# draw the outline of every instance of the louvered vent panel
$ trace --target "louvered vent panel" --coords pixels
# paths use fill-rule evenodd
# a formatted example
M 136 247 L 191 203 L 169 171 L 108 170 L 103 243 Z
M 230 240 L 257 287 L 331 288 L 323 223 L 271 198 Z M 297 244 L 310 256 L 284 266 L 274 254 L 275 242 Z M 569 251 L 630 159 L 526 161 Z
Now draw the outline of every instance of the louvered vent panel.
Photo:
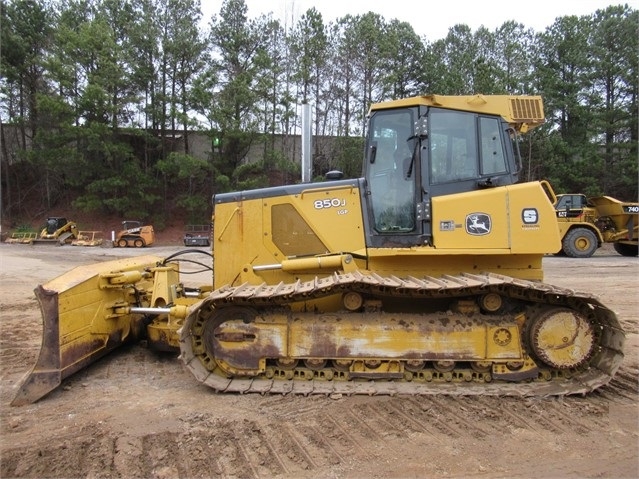
M 541 100 L 539 99 L 513 98 L 511 101 L 511 107 L 514 121 L 529 122 L 544 122 Z

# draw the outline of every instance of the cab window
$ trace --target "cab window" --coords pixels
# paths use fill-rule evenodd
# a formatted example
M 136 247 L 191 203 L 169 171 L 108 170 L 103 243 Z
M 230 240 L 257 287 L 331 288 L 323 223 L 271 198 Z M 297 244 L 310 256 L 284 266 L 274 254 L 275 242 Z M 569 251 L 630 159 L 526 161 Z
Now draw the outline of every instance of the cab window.
M 499 123 L 498 119 L 492 118 L 480 117 L 480 124 L 481 154 L 481 173 L 485 176 L 504 173 L 507 171 L 504 148 L 499 131 Z
M 461 112 L 431 109 L 430 124 L 430 136 L 431 184 L 437 184 L 477 178 L 478 174 L 478 162 L 475 115 Z

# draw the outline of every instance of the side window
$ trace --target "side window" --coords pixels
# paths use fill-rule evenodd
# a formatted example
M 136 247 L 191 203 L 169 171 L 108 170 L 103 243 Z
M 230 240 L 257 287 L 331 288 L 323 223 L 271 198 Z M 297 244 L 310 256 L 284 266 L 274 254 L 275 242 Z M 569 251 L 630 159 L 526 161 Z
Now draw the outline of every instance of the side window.
M 410 167 L 412 148 L 412 127 L 414 120 L 411 113 L 405 110 L 376 113 L 372 118 L 369 136 L 370 147 L 374 147 L 375 153 L 374 158 L 370 157 L 367 167 L 367 177 L 371 193 L 374 229 L 379 233 L 408 233 L 415 229 L 415 200 L 414 173 L 410 177 L 405 173 Z
M 571 203 L 571 199 L 569 195 L 563 195 L 559 200 L 556 206 L 556 210 L 566 209 L 567 205 Z
M 477 178 L 478 174 L 478 159 L 475 120 L 475 115 L 461 112 L 431 109 L 430 137 L 431 179 L 431 184 L 437 184 Z
M 556 210 L 569 208 L 570 209 L 579 209 L 584 208 L 587 204 L 587 200 L 585 195 L 573 195 L 565 194 L 559 199 Z
M 480 118 L 481 160 L 481 171 L 482 175 L 489 175 L 507 172 L 505 158 L 504 147 L 501 138 L 499 127 L 499 121 L 494 118 L 484 118 Z

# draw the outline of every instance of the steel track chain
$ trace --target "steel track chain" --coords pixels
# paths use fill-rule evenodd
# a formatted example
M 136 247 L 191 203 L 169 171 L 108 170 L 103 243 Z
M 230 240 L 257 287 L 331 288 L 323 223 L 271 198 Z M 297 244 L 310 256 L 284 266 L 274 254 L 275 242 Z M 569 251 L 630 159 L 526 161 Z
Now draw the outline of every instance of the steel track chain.
M 593 295 L 538 282 L 534 282 L 491 273 L 450 275 L 441 277 L 407 278 L 354 272 L 350 273 L 336 273 L 330 276 L 292 283 L 226 286 L 212 292 L 209 297 L 192 307 L 180 334 L 181 359 L 197 380 L 219 392 L 294 394 L 307 394 L 426 395 L 440 394 L 463 395 L 549 396 L 554 395 L 586 394 L 608 383 L 617 371 L 623 359 L 624 333 L 614 312 L 607 308 Z M 598 350 L 593 356 L 586 367 L 567 378 L 562 375 L 553 375 L 553 379 L 518 382 L 493 381 L 488 383 L 464 382 L 427 382 L 380 380 L 375 381 L 299 379 L 289 380 L 260 378 L 228 378 L 209 371 L 193 351 L 191 328 L 200 313 L 232 305 L 241 306 L 277 306 L 314 299 L 353 290 L 365 294 L 412 298 L 450 298 L 497 292 L 504 296 L 539 304 L 568 307 L 586 315 L 599 330 Z

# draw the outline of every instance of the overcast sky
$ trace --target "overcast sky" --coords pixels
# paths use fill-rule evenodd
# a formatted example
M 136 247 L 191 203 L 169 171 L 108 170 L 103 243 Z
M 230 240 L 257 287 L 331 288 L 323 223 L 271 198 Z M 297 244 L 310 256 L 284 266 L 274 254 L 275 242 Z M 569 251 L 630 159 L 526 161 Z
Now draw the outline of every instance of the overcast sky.
M 492 31 L 508 20 L 514 20 L 539 33 L 552 24 L 556 18 L 568 15 L 588 15 L 612 5 L 628 4 L 632 9 L 639 9 L 639 0 L 622 1 L 604 0 L 538 0 L 534 1 L 478 0 L 455 1 L 451 0 L 245 0 L 250 18 L 269 13 L 290 25 L 310 8 L 315 7 L 321 14 L 326 24 L 348 14 L 354 15 L 363 14 L 371 11 L 379 14 L 387 21 L 394 19 L 409 22 L 419 36 L 425 36 L 429 42 L 444 38 L 450 28 L 457 24 L 466 24 L 474 32 L 482 25 Z M 201 0 L 204 24 L 208 24 L 212 14 L 219 14 L 223 0 Z

